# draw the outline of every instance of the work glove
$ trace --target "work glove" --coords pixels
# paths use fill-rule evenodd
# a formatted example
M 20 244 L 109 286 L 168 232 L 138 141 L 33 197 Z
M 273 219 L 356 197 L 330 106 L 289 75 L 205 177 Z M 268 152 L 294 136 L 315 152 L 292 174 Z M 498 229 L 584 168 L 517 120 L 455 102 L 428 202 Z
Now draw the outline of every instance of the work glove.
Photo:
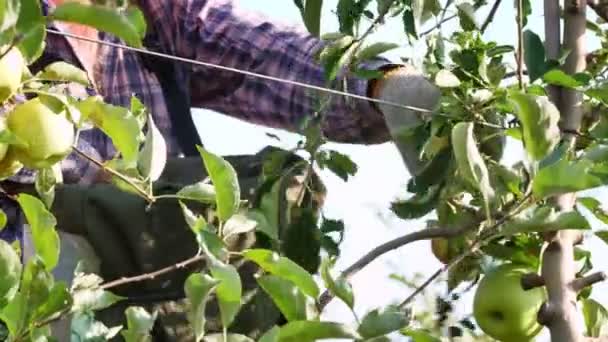
M 407 65 L 392 65 L 383 71 L 383 77 L 372 83 L 371 93 L 372 97 L 385 101 L 428 110 L 429 112 L 407 109 L 380 103 L 375 104 L 384 117 L 389 132 L 411 176 L 416 176 L 423 166 L 420 154 L 420 149 L 413 133 L 413 129 L 423 124 L 425 120 L 429 119 L 438 106 L 441 93 L 439 89 L 419 71 L 412 66 Z

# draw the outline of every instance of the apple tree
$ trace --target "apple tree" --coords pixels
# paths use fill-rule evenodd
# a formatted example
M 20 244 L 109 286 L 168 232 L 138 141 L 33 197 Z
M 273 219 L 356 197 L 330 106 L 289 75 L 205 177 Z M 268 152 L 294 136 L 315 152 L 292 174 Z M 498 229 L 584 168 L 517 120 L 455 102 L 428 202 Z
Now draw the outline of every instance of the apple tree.
M 89 84 L 85 72 L 66 62 L 55 62 L 34 74 L 28 67 L 42 55 L 49 20 L 82 23 L 117 36 L 128 46 L 141 49 L 146 27 L 143 13 L 126 1 L 98 1 L 91 5 L 65 3 L 45 18 L 37 0 L 0 0 L 0 98 L 6 111 L 0 125 L 0 174 L 5 180 L 24 168 L 36 170 L 35 193 L 8 194 L 19 204 L 32 231 L 35 255 L 21 264 L 19 245 L 0 241 L 0 316 L 3 338 L 10 341 L 52 340 L 50 324 L 71 316 L 81 340 L 105 340 L 119 335 L 127 341 L 150 340 L 156 314 L 134 304 L 125 311 L 127 326 L 110 327 L 95 319 L 94 313 L 126 299 L 111 292 L 116 285 L 149 280 L 205 259 L 209 268 L 190 274 L 184 285 L 192 334 L 197 341 L 309 341 L 338 338 L 360 341 L 389 341 L 391 336 L 402 335 L 414 341 L 438 341 L 461 336 L 477 341 L 531 341 L 546 327 L 553 341 L 605 340 L 608 312 L 602 304 L 590 298 L 592 287 L 606 277 L 603 272 L 595 272 L 591 252 L 583 246 L 584 239 L 594 235 L 608 243 L 608 230 L 592 229 L 590 218 L 608 224 L 608 216 L 597 197 L 576 195 L 608 184 L 608 128 L 606 81 L 608 37 L 602 22 L 608 19 L 608 2 L 573 0 L 544 1 L 545 37 L 527 27 L 532 9 L 530 0 L 511 1 L 517 15 L 508 29 L 518 35 L 516 46 L 484 39 L 483 33 L 500 13 L 501 0 L 440 1 L 436 0 L 339 0 L 334 12 L 339 23 L 339 32 L 321 32 L 323 0 L 294 0 L 310 33 L 327 42 L 317 59 L 325 67 L 328 88 L 346 91 L 336 77 L 344 69 L 365 78 L 376 79 L 380 74 L 358 68 L 361 62 L 400 46 L 389 42 L 368 43 L 370 35 L 391 19 L 402 22 L 404 44 L 426 43 L 425 56 L 418 66 L 441 91 L 440 106 L 412 131 L 425 167 L 407 181 L 407 199 L 391 202 L 390 209 L 403 220 L 424 219 L 427 226 L 376 247 L 345 270 L 335 270 L 334 261 L 340 254 L 340 239 L 334 236 L 348 233 L 341 221 L 316 216 L 307 226 L 318 236 L 317 245 L 301 245 L 299 251 L 322 250 L 322 258 L 308 265 L 290 249 L 273 248 L 286 242 L 278 239 L 279 217 L 301 205 L 298 192 L 286 207 L 285 187 L 274 187 L 261 206 L 252 208 L 241 196 L 239 174 L 227 159 L 199 145 L 200 167 L 208 173 L 208 180 L 190 185 L 173 194 L 156 194 L 152 189 L 167 161 L 165 144 L 145 106 L 134 97 L 129 108 L 106 103 L 98 96 L 77 100 L 62 89 L 67 83 Z M 134 277 L 108 280 L 78 268 L 73 285 L 52 278 L 61 250 L 57 230 L 62 227 L 51 211 L 56 187 L 62 183 L 60 164 L 71 152 L 98 165 L 121 190 L 144 198 L 150 207 L 165 199 L 178 202 L 200 248 L 199 254 L 170 267 Z M 444 265 L 425 279 L 395 278 L 413 290 L 405 299 L 358 316 L 354 308 L 358 297 L 349 284 L 350 277 L 385 253 L 420 240 L 429 240 L 429 251 Z M 230 328 L 245 299 L 241 276 L 231 260 L 235 255 L 259 266 L 257 282 L 286 320 L 254 337 L 233 333 Z M 328 96 L 340 96 L 336 92 L 319 95 L 319 110 L 302 127 L 302 142 L 293 149 L 309 156 L 302 189 L 312 182 L 311 169 L 328 169 L 347 181 L 358 169 L 348 156 L 327 148 L 320 128 Z M 80 130 L 95 126 L 108 135 L 120 153 L 112 160 L 96 160 L 74 146 Z M 227 250 L 226 236 L 254 231 L 265 235 L 274 247 Z M 354 311 L 352 324 L 319 319 L 329 301 L 337 299 Z M 206 330 L 205 306 L 213 295 L 218 299 L 222 333 Z M 450 308 L 467 291 L 474 291 L 474 302 L 467 315 L 461 317 Z M 510 166 L 503 158 L 506 143 L 520 145 L 525 158 Z M 436 297 L 429 289 L 445 274 L 447 293 Z M 274 174 L 280 154 L 272 154 L 264 163 L 265 173 Z M 601 48 L 587 52 L 586 39 L 592 34 L 600 40 Z M 189 205 L 193 201 L 211 207 L 211 213 L 200 214 Z M 449 34 L 440 29 L 446 21 L 458 21 L 458 28 Z M 17 100 L 22 94 L 34 95 L 31 100 Z M 0 223 L 6 225 L 7 215 L 1 214 Z M 426 305 L 417 300 L 427 295 Z

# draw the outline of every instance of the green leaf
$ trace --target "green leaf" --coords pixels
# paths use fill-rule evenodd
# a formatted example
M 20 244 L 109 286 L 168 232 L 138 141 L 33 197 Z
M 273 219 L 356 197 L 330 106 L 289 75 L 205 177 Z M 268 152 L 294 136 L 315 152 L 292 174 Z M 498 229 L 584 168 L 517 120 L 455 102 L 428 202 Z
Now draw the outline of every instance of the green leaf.
M 43 203 L 37 198 L 27 194 L 22 193 L 17 196 L 17 200 L 24 213 L 26 220 L 30 227 L 32 232 L 32 237 L 36 253 L 40 256 L 44 263 L 47 270 L 53 270 L 59 261 L 60 244 L 59 237 L 55 229 L 57 222 L 54 216 L 48 211 Z
M 520 233 L 537 232 L 543 232 L 567 229 L 574 229 L 587 230 L 591 228 L 588 222 L 583 215 L 576 211 L 562 212 L 557 212 L 555 208 L 544 206 L 514 218 L 505 223 L 501 231 L 504 235 L 512 235 Z
M 244 257 L 258 264 L 265 271 L 291 281 L 304 293 L 314 298 L 317 298 L 320 292 L 318 287 L 312 276 L 300 266 L 287 258 L 280 256 L 276 253 L 270 250 L 262 249 L 250 249 L 243 252 Z
M 460 81 L 457 76 L 452 73 L 452 72 L 446 69 L 442 69 L 436 74 L 435 79 L 435 83 L 438 87 L 445 88 L 455 88 L 459 86 L 460 86 Z
M 16 25 L 18 21 L 20 12 L 22 9 L 22 5 L 21 1 L 17 0 L 4 0 L 0 2 L 0 32 L 6 31 Z
M 418 39 L 418 37 L 416 25 L 416 21 L 414 17 L 412 0 L 403 0 L 404 5 L 405 7 L 402 16 L 404 27 L 405 32 L 407 35 L 409 41 L 411 38 Z
M 54 284 L 45 302 L 37 308 L 34 317 L 34 321 L 39 322 L 43 321 L 50 318 L 57 313 L 62 311 L 67 310 L 72 306 L 73 302 L 72 298 L 68 289 L 64 282 L 59 282 Z
M 498 45 L 487 50 L 486 53 L 487 56 L 492 58 L 501 55 L 508 53 L 514 52 L 515 50 L 514 46 L 508 45 Z
M 76 2 L 66 2 L 57 6 L 49 16 L 54 20 L 70 22 L 82 24 L 96 28 L 97 30 L 110 33 L 124 40 L 128 45 L 140 48 L 142 47 L 142 39 L 144 38 L 145 24 L 144 17 L 140 14 L 135 14 L 140 10 L 132 9 L 126 13 L 122 13 L 119 11 L 103 5 L 88 5 Z
M 257 221 L 250 219 L 246 213 L 237 213 L 229 218 L 223 227 L 223 235 L 224 239 L 232 235 L 247 233 L 253 231 L 257 225 Z
M 344 34 L 350 35 L 354 35 L 354 25 L 360 15 L 357 5 L 355 0 L 339 0 L 337 6 L 336 10 L 338 18 L 340 32 Z
M 608 244 L 608 230 L 603 230 L 595 232 L 595 235 L 607 244 Z
M 247 216 L 252 220 L 256 221 L 256 228 L 255 226 L 256 231 L 263 233 L 272 239 L 276 241 L 279 239 L 278 235 L 278 231 L 276 226 L 271 225 L 269 221 L 262 211 L 258 209 L 249 209 L 247 212 Z
M 508 100 L 514 106 L 514 113 L 522 124 L 524 146 L 529 156 L 533 159 L 537 161 L 541 160 L 549 154 L 560 140 L 561 134 L 558 124 L 560 116 L 559 110 L 547 97 L 525 94 L 518 91 L 511 91 L 508 96 Z
M 306 321 L 294 321 L 288 323 L 281 327 L 279 334 L 279 342 L 313 342 L 321 339 L 342 338 L 359 339 L 360 335 L 350 327 L 346 325 L 334 322 Z
M 486 212 L 489 216 L 490 203 L 494 200 L 495 192 L 490 183 L 490 179 L 487 167 L 478 149 L 474 134 L 474 123 L 470 122 L 459 122 L 453 127 L 451 137 L 454 156 L 456 160 L 461 177 L 472 186 L 480 191 L 484 199 L 486 207 Z
M 220 311 L 222 323 L 225 328 L 229 327 L 232 323 L 241 306 L 242 286 L 240 277 L 235 267 L 229 264 L 225 264 L 221 262 L 211 254 L 207 253 L 210 272 L 215 279 L 219 280 L 216 290 Z
M 404 328 L 408 325 L 411 319 L 411 312 L 401 309 L 393 304 L 382 309 L 376 309 L 368 312 L 362 320 L 360 325 L 357 331 L 365 338 L 372 338 L 382 336 Z
M 323 153 L 319 153 L 317 161 L 320 167 L 323 168 L 327 167 L 331 171 L 346 182 L 350 176 L 354 176 L 358 170 L 358 166 L 351 160 L 349 156 L 333 150 L 331 150 Z
M 138 170 L 143 177 L 147 178 L 152 182 L 158 181 L 165 167 L 167 159 L 167 146 L 164 138 L 154 122 L 152 115 L 149 115 L 147 120 L 148 126 L 148 130 L 143 147 L 139 154 L 137 164 Z
M 284 279 L 273 275 L 265 275 L 258 278 L 257 281 L 260 286 L 271 298 L 288 321 L 307 320 L 307 314 L 308 298 L 290 281 Z
M 83 114 L 83 119 L 91 121 L 96 127 L 101 129 L 104 133 L 110 137 L 116 149 L 120 152 L 126 167 L 135 167 L 137 163 L 139 147 L 140 142 L 143 140 L 143 134 L 141 133 L 138 119 L 126 108 L 112 105 L 105 103 L 101 97 L 96 96 L 85 99 L 74 106 Z
M 88 86 L 89 82 L 88 77 L 85 71 L 71 64 L 65 62 L 59 61 L 61 62 L 55 62 L 49 65 L 42 70 L 36 77 L 42 80 L 48 81 L 63 82 L 73 82 Z
M 406 220 L 421 218 L 431 212 L 435 207 L 439 198 L 439 195 L 441 191 L 441 187 L 437 185 L 432 185 L 423 192 L 414 194 L 413 196 L 407 199 L 395 201 L 391 203 L 391 211 L 400 218 Z
M 566 158 L 559 161 L 539 170 L 532 181 L 532 188 L 534 195 L 538 198 L 544 198 L 564 193 L 581 191 L 597 187 L 606 183 L 607 179 L 599 174 L 594 172 L 596 168 L 590 160 L 569 161 Z
M 276 325 L 264 333 L 260 338 L 258 342 L 278 342 L 279 340 L 279 336 L 280 328 Z
M 47 208 L 51 208 L 54 201 L 55 195 L 55 185 L 62 182 L 62 178 L 61 170 L 59 162 L 50 168 L 39 169 L 36 175 L 35 184 L 35 188 L 38 194 L 43 201 Z
M 185 294 L 189 301 L 189 309 L 187 313 L 187 317 L 194 331 L 196 342 L 201 341 L 205 333 L 205 327 L 206 321 L 205 310 L 208 296 L 216 287 L 219 281 L 206 274 L 196 273 L 192 273 L 186 280 L 184 286 Z
M 4 240 L 0 240 L 0 308 L 5 306 L 10 301 L 14 298 L 19 288 L 20 284 L 22 269 L 21 261 L 16 252 L 10 244 Z
M 27 300 L 26 296 L 22 292 L 18 292 L 13 298 L 0 312 L 0 319 L 7 327 L 11 336 L 17 336 L 27 324 L 25 320 L 29 309 Z
M 432 336 L 430 332 L 420 329 L 406 329 L 401 331 L 401 334 L 405 336 L 410 337 L 412 338 L 412 342 L 442 342 L 439 338 Z
M 90 313 L 86 313 L 84 314 L 75 314 L 71 320 L 71 329 L 72 341 L 86 342 L 109 341 L 113 339 L 124 327 L 120 325 L 112 328 L 109 328 L 99 321 L 95 320 L 94 315 Z
M 333 266 L 333 261 L 330 259 L 324 259 L 321 265 L 321 276 L 326 286 L 331 293 L 340 299 L 352 310 L 354 310 L 354 300 L 355 300 L 352 287 L 350 285 L 344 278 L 340 277 L 334 280 L 330 272 L 330 266 Z
M 6 227 L 8 220 L 6 213 L 1 209 L 0 210 L 0 231 L 1 231 Z
M 559 69 L 552 69 L 547 72 L 542 76 L 543 80 L 549 84 L 560 86 L 568 88 L 576 88 L 584 85 L 572 76 L 567 74 Z
M 16 30 L 22 35 L 22 39 L 17 46 L 28 64 L 32 63 L 40 57 L 46 45 L 45 41 L 46 37 L 46 22 L 41 9 L 39 0 L 21 0 L 21 8 L 16 26 Z
M 595 198 L 591 197 L 579 197 L 576 202 L 583 206 L 588 210 L 598 219 L 604 223 L 608 224 L 608 213 L 604 210 L 600 201 Z
M 587 330 L 586 334 L 590 337 L 599 337 L 605 335 L 608 327 L 608 312 L 604 306 L 598 302 L 592 299 L 582 299 L 582 309 Z
M 240 204 L 240 188 L 236 172 L 232 165 L 220 156 L 214 154 L 197 145 L 197 148 L 203 159 L 207 173 L 211 179 L 216 190 L 216 203 L 218 210 L 218 216 L 220 220 L 224 222 L 228 220 L 231 216 L 237 212 Z
M 542 76 L 547 70 L 545 59 L 545 51 L 543 43 L 539 36 L 530 30 L 526 30 L 523 34 L 524 56 L 524 60 L 528 74 L 531 83 Z
M 340 38 L 323 48 L 319 55 L 319 59 L 323 66 L 324 70 L 325 80 L 328 82 L 334 81 L 339 72 L 345 65 L 352 55 L 356 46 L 354 38 L 351 36 L 345 36 Z
M 318 37 L 320 36 L 320 26 L 322 15 L 322 8 L 323 0 L 306 0 L 303 15 L 304 23 L 308 30 L 313 36 Z
M 127 330 L 122 331 L 121 334 L 125 340 L 125 342 L 135 342 L 150 341 L 151 337 L 151 333 L 157 316 L 156 312 L 153 314 L 148 313 L 143 307 L 132 306 L 125 309 L 125 315 L 127 319 Z
M 72 284 L 73 302 L 73 306 L 72 310 L 75 312 L 85 312 L 101 310 L 107 308 L 116 303 L 126 298 L 124 297 L 116 295 L 109 291 L 104 290 L 99 287 L 103 280 L 98 276 L 92 273 L 78 273 L 74 279 Z
M 379 55 L 388 51 L 399 47 L 399 45 L 394 43 L 382 42 L 376 42 L 364 48 L 357 53 L 356 57 L 356 61 L 360 63 L 374 58 Z
M 203 182 L 199 182 L 194 184 L 188 185 L 179 190 L 176 194 L 180 199 L 184 199 L 197 201 L 206 204 L 215 203 L 216 199 L 216 191 L 214 186 L 210 184 Z
M 256 341 L 244 335 L 240 334 L 227 334 L 225 339 L 223 334 L 221 333 L 216 333 L 208 335 L 204 338 L 204 342 L 254 342 Z
M 471 31 L 479 29 L 479 25 L 477 22 L 475 15 L 475 9 L 471 3 L 466 2 L 462 2 L 456 5 L 458 10 L 458 16 L 460 21 L 460 25 L 464 31 Z

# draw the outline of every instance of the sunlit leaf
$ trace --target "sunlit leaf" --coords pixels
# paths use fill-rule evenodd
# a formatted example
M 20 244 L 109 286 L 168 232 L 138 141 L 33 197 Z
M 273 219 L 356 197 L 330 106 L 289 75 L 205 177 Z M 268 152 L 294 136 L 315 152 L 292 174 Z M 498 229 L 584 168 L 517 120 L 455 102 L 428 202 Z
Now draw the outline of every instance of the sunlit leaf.
M 199 146 L 196 146 L 203 159 L 206 170 L 214 185 L 216 192 L 216 202 L 218 209 L 218 217 L 224 222 L 237 212 L 240 204 L 240 188 L 236 172 L 232 165 L 223 158 L 210 152 Z
M 446 69 L 442 69 L 436 74 L 435 79 L 435 83 L 438 87 L 447 88 L 454 88 L 459 86 L 460 85 L 460 81 L 456 75 L 455 75 L 450 71 Z
M 592 299 L 583 299 L 582 302 L 582 309 L 585 323 L 587 331 L 587 336 L 592 337 L 599 337 L 605 335 L 608 327 L 608 312 L 604 306 L 598 302 Z
M 381 54 L 391 50 L 399 47 L 399 45 L 394 43 L 382 42 L 376 42 L 362 49 L 357 53 L 356 58 L 356 62 L 363 62 L 371 59 Z
M 187 315 L 189 321 L 194 331 L 196 342 L 201 341 L 205 333 L 205 325 L 206 321 L 205 310 L 208 296 L 215 288 L 219 282 L 219 281 L 206 274 L 194 273 L 187 278 L 184 286 L 185 294 L 189 301 L 189 309 Z
M 148 126 L 148 130 L 142 150 L 139 153 L 137 166 L 141 175 L 153 182 L 157 181 L 160 177 L 165 167 L 167 159 L 167 146 L 164 138 L 154 121 L 152 115 L 149 115 L 147 120 Z
M 543 198 L 564 193 L 581 191 L 597 187 L 606 183 L 608 179 L 600 173 L 594 172 L 596 169 L 595 165 L 589 160 L 571 161 L 563 159 L 555 163 L 539 170 L 532 181 L 532 188 L 534 195 L 539 198 Z
M 495 196 L 495 192 L 490 183 L 489 173 L 483 158 L 479 152 L 473 131 L 474 127 L 474 123 L 470 122 L 460 122 L 453 127 L 451 137 L 452 145 L 455 157 L 461 177 L 472 186 L 480 191 L 483 196 L 487 213 L 489 213 L 489 207 Z
M 277 326 L 273 326 L 273 327 L 264 333 L 260 338 L 258 342 L 278 342 L 279 340 L 279 334 L 280 328 Z
M 22 269 L 21 261 L 16 252 L 10 244 L 4 240 L 0 240 L 0 308 L 5 306 L 9 301 L 13 299 L 19 289 Z
M 105 103 L 102 98 L 96 96 L 90 97 L 74 105 L 81 113 L 84 119 L 89 120 L 111 138 L 113 144 L 120 153 L 125 164 L 129 167 L 135 167 L 137 162 L 139 147 L 140 142 L 143 140 L 143 134 L 141 133 L 138 119 L 126 108 Z
M 207 204 L 211 203 L 215 203 L 216 199 L 216 193 L 215 188 L 213 185 L 203 182 L 199 182 L 194 184 L 188 185 L 179 190 L 176 194 L 180 199 L 185 199 L 192 200 Z
M 57 222 L 52 213 L 48 211 L 43 203 L 37 198 L 27 194 L 22 193 L 18 195 L 17 200 L 25 215 L 27 222 L 31 229 L 33 242 L 36 252 L 43 260 L 47 270 L 52 270 L 58 264 L 60 248 L 59 236 L 55 228 Z
M 350 327 L 346 325 L 334 322 L 322 321 L 293 321 L 282 326 L 279 332 L 279 342 L 313 342 L 318 340 L 334 338 L 335 339 L 343 338 L 350 339 L 356 339 L 360 338 L 360 335 Z
M 56 7 L 50 16 L 54 20 L 70 22 L 82 24 L 93 27 L 101 31 L 110 33 L 122 39 L 129 45 L 136 47 L 142 47 L 142 40 L 145 32 L 145 23 L 143 15 L 135 13 L 141 11 L 131 8 L 128 12 L 124 13 L 107 6 L 92 4 L 85 4 L 77 2 L 64 2 Z
M 227 220 L 223 227 L 223 233 L 224 239 L 232 235 L 239 234 L 247 233 L 253 231 L 256 227 L 258 223 L 254 220 L 249 217 L 246 213 L 236 213 Z
M 464 31 L 470 31 L 475 30 L 479 28 L 479 24 L 477 22 L 475 14 L 475 9 L 471 3 L 467 2 L 462 2 L 457 4 L 458 16 L 460 21 L 460 25 Z
M 576 211 L 562 212 L 558 212 L 554 207 L 542 206 L 531 212 L 515 217 L 507 222 L 502 229 L 501 233 L 508 235 L 527 232 L 542 232 L 566 229 L 577 229 L 586 230 L 591 228 L 585 217 Z
M 603 207 L 601 202 L 595 198 L 591 197 L 577 197 L 577 203 L 581 204 L 588 210 L 598 219 L 604 223 L 608 225 L 608 214 Z
M 45 41 L 46 37 L 46 22 L 41 9 L 41 2 L 38 0 L 20 0 L 21 6 L 18 20 L 16 24 L 16 29 L 22 36 L 22 38 L 17 46 L 28 63 L 32 63 L 40 57 L 46 45 Z
M 321 276 L 326 286 L 331 293 L 343 301 L 352 311 L 354 308 L 354 302 L 355 300 L 352 287 L 345 279 L 340 277 L 336 279 L 333 278 L 330 272 L 330 266 L 333 266 L 333 262 L 329 259 L 324 259 L 321 265 Z
M 511 91 L 508 97 L 522 126 L 524 146 L 529 156 L 538 161 L 544 158 L 556 145 L 560 141 L 561 133 L 558 125 L 560 113 L 556 106 L 545 96 L 538 96 L 522 93 L 518 91 Z
M 291 281 L 298 286 L 299 289 L 306 294 L 314 298 L 318 297 L 320 291 L 312 276 L 300 266 L 287 258 L 280 256 L 276 253 L 270 250 L 260 249 L 251 249 L 243 252 L 244 257 L 258 264 L 261 268 L 270 273 Z
M 271 298 L 288 321 L 307 320 L 307 314 L 308 298 L 290 281 L 274 275 L 265 275 L 258 278 L 257 281 L 260 286 Z
M 394 305 L 390 305 L 382 309 L 375 309 L 367 313 L 363 318 L 359 326 L 358 331 L 364 338 L 369 338 L 378 337 L 405 328 L 409 323 L 411 319 L 411 312 L 400 308 Z
M 148 313 L 143 307 L 132 306 L 125 309 L 125 315 L 127 319 L 127 329 L 122 331 L 121 334 L 125 340 L 125 342 L 134 342 L 149 341 L 151 338 L 151 334 L 157 315 L 155 311 L 153 314 Z
M 89 82 L 87 75 L 85 71 L 71 64 L 61 61 L 52 63 L 44 68 L 36 77 L 42 80 L 50 81 L 65 82 L 73 82 L 88 86 Z
M 232 324 L 241 306 L 242 286 L 239 274 L 234 266 L 221 262 L 213 256 L 208 254 L 208 258 L 209 268 L 212 275 L 219 282 L 216 288 L 216 292 L 220 310 L 221 318 L 223 326 L 228 327 Z

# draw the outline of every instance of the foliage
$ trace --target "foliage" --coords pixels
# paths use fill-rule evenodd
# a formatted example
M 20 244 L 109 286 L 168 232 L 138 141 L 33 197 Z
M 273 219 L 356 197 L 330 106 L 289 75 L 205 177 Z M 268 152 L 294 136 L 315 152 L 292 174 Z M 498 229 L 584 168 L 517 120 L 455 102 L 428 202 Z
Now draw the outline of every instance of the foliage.
M 596 197 L 583 197 L 573 211 L 559 212 L 549 199 L 556 194 L 594 189 L 608 184 L 608 134 L 605 107 L 608 103 L 608 89 L 605 82 L 606 60 L 592 65 L 585 72 L 569 75 L 560 69 L 566 59 L 548 60 L 541 38 L 528 28 L 522 33 L 528 84 L 523 88 L 510 81 L 508 59 L 516 55 L 516 47 L 482 39 L 483 22 L 477 12 L 489 4 L 484 1 L 461 2 L 430 0 L 340 0 L 335 10 L 340 32 L 321 33 L 322 0 L 294 0 L 310 33 L 321 38 L 325 44 L 316 57 L 323 66 L 328 86 L 340 87 L 343 70 L 364 78 L 378 77 L 378 72 L 365 69 L 364 63 L 400 46 L 387 42 L 366 43 L 369 35 L 389 18 L 400 19 L 408 43 L 425 42 L 428 48 L 420 67 L 442 91 L 439 109 L 417 129 L 425 167 L 407 185 L 408 198 L 393 202 L 391 208 L 402 220 L 431 216 L 427 226 L 460 228 L 460 233 L 446 240 L 448 250 L 448 297 L 437 297 L 436 310 L 413 310 L 412 300 L 372 310 L 351 325 L 320 320 L 321 311 L 316 307 L 325 288 L 353 311 L 357 298 L 346 277 L 332 273 L 345 228 L 340 221 L 324 218 L 312 224 L 326 255 L 318 268 L 319 282 L 308 265 L 291 260 L 281 248 L 260 248 L 226 252 L 225 237 L 254 230 L 275 243 L 279 239 L 277 214 L 282 207 L 275 187 L 263 198 L 261 208 L 251 209 L 243 202 L 236 169 L 221 156 L 199 146 L 202 163 L 211 180 L 189 185 L 172 195 L 156 195 L 152 189 L 167 163 L 166 144 L 146 108 L 134 97 L 130 108 L 108 104 L 99 96 L 77 99 L 61 91 L 60 84 L 89 84 L 83 70 L 64 62 L 58 62 L 33 75 L 26 66 L 18 87 L 4 103 L 13 104 L 18 94 L 34 94 L 68 116 L 77 131 L 92 126 L 101 129 L 113 142 L 120 154 L 102 164 L 116 186 L 143 197 L 152 207 L 161 197 L 178 202 L 209 265 L 208 270 L 190 274 L 183 289 L 191 305 L 187 315 L 197 340 L 250 341 L 249 337 L 236 334 L 213 335 L 205 331 L 205 309 L 210 296 L 217 296 L 222 324 L 228 331 L 244 301 L 241 277 L 227 256 L 232 253 L 258 265 L 263 272 L 256 281 L 275 303 L 288 323 L 268 329 L 258 341 L 310 341 L 327 338 L 346 338 L 358 341 L 385 341 L 394 333 L 410 337 L 415 341 L 440 341 L 451 301 L 459 299 L 458 289 L 471 289 L 492 263 L 514 262 L 538 269 L 544 232 L 565 229 L 591 230 L 587 213 L 606 223 L 608 218 Z M 55 185 L 62 182 L 55 163 L 36 170 L 38 197 L 25 193 L 15 196 L 32 228 L 36 254 L 21 268 L 14 247 L 0 241 L 0 264 L 2 268 L 0 314 L 9 341 L 41 340 L 50 334 L 49 324 L 71 313 L 75 332 L 93 338 L 123 337 L 127 341 L 147 340 L 157 315 L 135 305 L 126 309 L 127 327 L 105 327 L 93 313 L 125 299 L 112 293 L 99 276 L 79 270 L 71 286 L 55 280 L 51 272 L 57 264 L 60 248 L 55 217 L 50 213 Z M 147 29 L 142 12 L 124 3 L 85 5 L 74 3 L 61 4 L 49 17 L 43 17 L 37 0 L 5 0 L 0 7 L 0 54 L 15 46 L 29 66 L 39 58 L 46 38 L 45 24 L 51 20 L 82 23 L 118 36 L 125 43 L 138 48 Z M 357 171 L 357 165 L 345 155 L 326 148 L 321 128 L 327 97 L 319 104 L 319 115 L 304 123 L 301 132 L 307 140 L 294 150 L 309 153 L 311 166 L 329 170 L 347 182 Z M 561 114 L 545 90 L 550 84 L 583 92 L 585 106 L 601 114 L 577 131 L 583 142 L 571 147 L 564 145 L 558 122 Z M 604 329 L 608 316 L 602 304 L 589 298 L 589 290 L 580 295 L 588 336 L 598 336 Z M 10 151 L 28 147 L 5 126 L 0 134 L 0 143 L 10 146 L 0 165 L 3 180 L 23 168 Z M 511 166 L 504 163 L 502 159 L 506 138 L 523 145 L 527 160 Z M 487 339 L 469 318 L 461 318 L 448 329 L 451 335 L 467 334 L 479 341 Z M 591 254 L 577 246 L 577 260 L 585 260 L 577 275 L 584 276 L 590 271 Z M 440 27 L 455 12 L 461 28 L 446 37 Z M 213 207 L 212 217 L 197 216 L 188 205 L 193 202 Z M 276 178 L 278 154 L 265 165 L 266 180 Z M 598 22 L 587 25 L 607 46 L 608 36 Z M 531 12 L 529 1 L 523 1 L 526 18 Z M 424 24 L 436 22 L 434 30 L 423 31 Z M 596 235 L 606 241 L 605 229 Z M 341 235 L 337 243 L 330 233 Z

